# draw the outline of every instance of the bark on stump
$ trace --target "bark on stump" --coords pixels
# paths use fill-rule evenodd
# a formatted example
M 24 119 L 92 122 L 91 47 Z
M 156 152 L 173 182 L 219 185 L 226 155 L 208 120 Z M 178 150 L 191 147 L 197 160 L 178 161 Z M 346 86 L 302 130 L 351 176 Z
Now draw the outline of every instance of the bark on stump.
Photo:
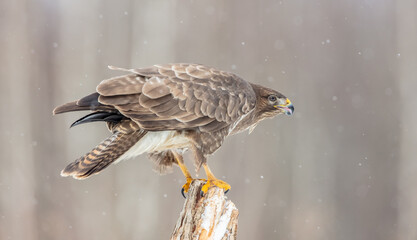
M 238 219 L 238 210 L 230 200 L 227 200 L 222 189 L 215 187 L 210 188 L 202 198 L 200 193 L 202 185 L 206 182 L 198 180 L 194 180 L 191 184 L 184 206 L 170 240 L 189 240 L 193 239 L 204 240 L 232 240 L 236 239 Z

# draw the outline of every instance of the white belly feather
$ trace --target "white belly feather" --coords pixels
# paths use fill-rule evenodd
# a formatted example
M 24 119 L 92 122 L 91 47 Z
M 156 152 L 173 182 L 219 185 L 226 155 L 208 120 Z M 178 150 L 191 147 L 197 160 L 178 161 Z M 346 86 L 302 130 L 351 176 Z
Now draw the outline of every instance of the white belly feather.
M 126 152 L 121 156 L 114 162 L 115 164 L 123 160 L 135 157 L 144 153 L 157 152 L 175 148 L 189 148 L 189 139 L 184 136 L 184 134 L 179 134 L 175 131 L 159 131 L 157 132 L 149 132 L 143 137 L 133 146 Z

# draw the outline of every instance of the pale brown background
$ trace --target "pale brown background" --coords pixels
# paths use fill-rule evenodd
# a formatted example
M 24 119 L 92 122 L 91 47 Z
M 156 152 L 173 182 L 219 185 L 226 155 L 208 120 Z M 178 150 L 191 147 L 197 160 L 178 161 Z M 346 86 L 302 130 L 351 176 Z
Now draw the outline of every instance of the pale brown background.
M 227 139 L 223 146 L 209 161 L 214 172 L 232 185 L 229 197 L 240 210 L 238 239 L 328 239 L 332 240 L 417 239 L 417 2 L 413 0 L 250 0 L 144 0 L 138 1 L 0 0 L 0 137 L 0 239 L 44 240 L 55 239 L 168 239 L 184 202 L 180 194 L 184 178 L 177 168 L 173 175 L 159 176 L 152 172 L 150 162 L 143 156 L 110 167 L 101 174 L 84 181 L 60 177 L 59 172 L 67 164 L 88 151 L 109 134 L 103 124 L 87 124 L 68 130 L 70 123 L 80 117 L 81 113 L 52 116 L 52 108 L 90 93 L 101 80 L 118 74 L 107 69 L 107 65 L 126 67 L 145 67 L 156 63 L 183 62 L 202 63 L 235 72 L 246 79 L 280 90 L 293 101 L 296 111 L 292 117 L 282 116 L 262 122 L 251 135 L 245 133 Z

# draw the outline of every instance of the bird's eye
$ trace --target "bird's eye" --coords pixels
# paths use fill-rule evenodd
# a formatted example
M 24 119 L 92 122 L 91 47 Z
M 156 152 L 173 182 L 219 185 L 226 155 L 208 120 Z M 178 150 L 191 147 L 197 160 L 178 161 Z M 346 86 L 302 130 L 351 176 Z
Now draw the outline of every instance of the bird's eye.
M 268 95 L 268 100 L 271 102 L 276 102 L 277 101 L 277 97 L 274 95 L 270 95 L 269 97 Z

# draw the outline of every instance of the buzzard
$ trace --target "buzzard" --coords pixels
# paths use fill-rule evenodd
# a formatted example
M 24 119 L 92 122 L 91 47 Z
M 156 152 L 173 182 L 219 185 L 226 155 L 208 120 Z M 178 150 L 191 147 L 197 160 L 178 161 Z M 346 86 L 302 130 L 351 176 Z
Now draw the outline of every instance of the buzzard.
M 198 64 L 176 63 L 178 64 L 155 65 L 149 68 L 127 69 L 109 66 L 113 70 L 125 71 L 127 74 L 102 81 L 97 87 L 95 92 L 76 101 L 67 103 L 54 109 L 53 113 L 57 114 L 74 111 L 91 110 L 91 113 L 74 122 L 70 127 L 85 123 L 101 121 L 106 123 L 112 135 L 103 141 L 91 151 L 67 166 L 61 173 L 62 176 L 71 176 L 77 179 L 83 179 L 98 173 L 111 164 L 145 153 L 154 161 L 156 171 L 162 174 L 172 171 L 173 164 L 177 164 L 187 179 L 181 191 L 187 192 L 193 179 L 186 167 L 183 160 L 183 153 L 187 150 L 191 150 L 194 154 L 194 161 L 197 171 L 203 166 L 208 179 L 202 190 L 203 194 L 213 185 L 220 187 L 226 191 L 230 190 L 230 185 L 216 178 L 207 164 L 207 157 L 212 154 L 220 147 L 227 136 L 247 130 L 252 131 L 261 120 L 283 113 L 289 116 L 294 112 L 294 108 L 289 99 L 277 91 L 248 82 L 234 74 Z

